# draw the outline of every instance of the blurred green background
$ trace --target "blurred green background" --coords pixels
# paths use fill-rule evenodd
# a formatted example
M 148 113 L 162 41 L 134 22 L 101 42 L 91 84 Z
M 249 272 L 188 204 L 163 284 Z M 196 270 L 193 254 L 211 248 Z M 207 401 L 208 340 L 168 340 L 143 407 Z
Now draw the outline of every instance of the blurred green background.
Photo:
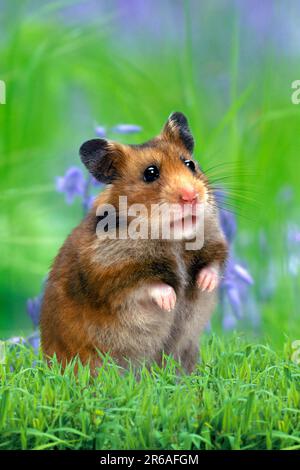
M 187 0 L 35 1 L 1 0 L 0 5 L 0 79 L 5 81 L 7 89 L 6 104 L 0 106 L 0 241 L 1 245 L 0 268 L 0 337 L 29 331 L 32 325 L 25 312 L 26 299 L 39 293 L 41 284 L 60 245 L 82 216 L 81 204 L 66 205 L 61 194 L 55 191 L 55 176 L 64 174 L 69 165 L 79 165 L 78 150 L 83 141 L 94 136 L 95 124 L 110 126 L 122 122 L 135 123 L 143 127 L 142 133 L 124 138 L 129 143 L 141 142 L 158 133 L 170 112 L 177 110 L 187 113 L 196 141 L 196 156 L 204 169 L 216 165 L 218 175 L 228 192 L 239 222 L 235 246 L 236 253 L 246 262 L 255 282 L 252 290 L 261 321 L 255 334 L 268 339 L 274 346 L 280 346 L 287 338 L 300 339 L 299 285 L 300 243 L 299 179 L 300 165 L 300 107 L 291 103 L 291 83 L 300 77 L 300 5 L 298 1 L 219 0 L 207 1 Z M 221 332 L 217 316 L 213 327 Z M 249 336 L 254 333 L 241 327 Z

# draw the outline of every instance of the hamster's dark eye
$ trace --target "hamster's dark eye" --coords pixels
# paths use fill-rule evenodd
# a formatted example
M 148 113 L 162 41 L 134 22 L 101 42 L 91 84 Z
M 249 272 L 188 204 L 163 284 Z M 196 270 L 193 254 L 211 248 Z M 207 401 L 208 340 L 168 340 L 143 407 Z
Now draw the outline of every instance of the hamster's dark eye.
M 159 178 L 160 174 L 159 175 L 159 170 L 156 165 L 152 165 L 145 169 L 143 179 L 144 177 L 144 181 L 148 183 L 152 182 Z
M 195 163 L 191 160 L 190 160 L 186 159 L 188 160 L 183 160 L 183 163 L 194 173 L 196 170 Z

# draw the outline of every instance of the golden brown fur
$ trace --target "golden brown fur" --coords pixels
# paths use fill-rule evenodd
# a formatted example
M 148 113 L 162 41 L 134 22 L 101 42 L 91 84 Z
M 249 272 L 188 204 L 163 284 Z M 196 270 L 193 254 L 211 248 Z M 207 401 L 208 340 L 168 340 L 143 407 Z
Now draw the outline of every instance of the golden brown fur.
M 90 362 L 93 370 L 102 364 L 97 349 L 104 353 L 108 352 L 123 366 L 129 359 L 132 363 L 160 361 L 163 352 L 173 355 L 191 373 L 199 355 L 199 338 L 212 313 L 216 300 L 216 293 L 202 292 L 196 284 L 196 275 L 204 267 L 214 262 L 222 266 L 227 256 L 227 249 L 206 177 L 198 168 L 195 175 L 182 162 L 181 157 L 190 158 L 189 144 L 184 133 L 180 135 L 180 124 L 170 118 L 161 135 L 142 146 L 128 146 L 110 143 L 106 149 L 110 155 L 109 166 L 106 162 L 106 173 L 115 177 L 97 199 L 92 210 L 67 239 L 55 260 L 47 283 L 41 317 L 41 332 L 43 352 L 47 358 L 55 354 L 64 365 L 77 354 L 83 363 Z M 96 208 L 108 202 L 118 208 L 119 195 L 128 196 L 128 205 L 139 202 L 149 208 L 153 204 L 178 202 L 177 188 L 193 183 L 205 205 L 205 239 L 203 249 L 196 251 L 186 251 L 185 241 L 155 240 L 111 240 L 104 236 L 96 237 Z M 177 299 L 174 311 L 164 311 L 156 305 L 146 293 L 146 287 L 157 281 L 171 286 L 175 290 Z M 141 177 L 145 168 L 154 163 L 160 166 L 162 176 L 154 183 L 146 184 Z

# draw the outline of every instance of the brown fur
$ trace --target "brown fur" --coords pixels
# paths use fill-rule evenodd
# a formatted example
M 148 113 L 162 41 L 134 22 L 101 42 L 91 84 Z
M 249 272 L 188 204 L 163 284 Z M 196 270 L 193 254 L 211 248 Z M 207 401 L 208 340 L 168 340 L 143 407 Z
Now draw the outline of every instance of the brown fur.
M 191 373 L 199 355 L 199 337 L 210 317 L 216 301 L 216 293 L 201 292 L 195 282 L 196 275 L 202 267 L 214 262 L 222 266 L 227 256 L 227 249 L 206 177 L 198 168 L 195 175 L 183 163 L 180 157 L 191 158 L 175 124 L 169 122 L 161 135 L 142 147 L 108 143 L 112 158 L 106 166 L 115 179 L 100 195 L 91 211 L 67 239 L 55 260 L 47 283 L 41 317 L 41 335 L 43 352 L 48 359 L 55 353 L 60 361 L 65 364 L 77 355 L 83 363 L 90 362 L 93 370 L 102 364 L 98 352 L 109 353 L 123 366 L 129 358 L 132 363 L 160 361 L 163 352 L 173 355 Z M 203 248 L 197 251 L 186 251 L 184 241 L 152 240 L 112 240 L 96 236 L 95 228 L 97 223 L 96 208 L 108 202 L 118 208 L 118 195 L 127 195 L 128 205 L 139 202 L 150 209 L 151 203 L 178 202 L 178 188 L 192 183 L 203 200 L 207 199 L 205 214 L 205 242 Z M 145 294 L 147 285 L 157 281 L 166 283 L 173 287 L 177 296 L 176 308 L 172 312 L 163 311 Z M 155 182 L 148 184 L 142 178 L 144 169 L 151 164 L 159 165 L 162 176 Z

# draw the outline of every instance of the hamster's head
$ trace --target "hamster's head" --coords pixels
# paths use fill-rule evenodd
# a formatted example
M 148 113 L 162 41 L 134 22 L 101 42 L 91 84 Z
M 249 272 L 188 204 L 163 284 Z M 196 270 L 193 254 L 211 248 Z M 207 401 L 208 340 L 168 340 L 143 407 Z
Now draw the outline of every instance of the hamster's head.
M 126 145 L 102 139 L 93 139 L 86 142 L 80 147 L 80 154 L 82 161 L 90 172 L 99 181 L 108 185 L 95 202 L 96 207 L 102 204 L 112 204 L 120 213 L 120 196 L 126 197 L 127 208 L 138 205 L 146 211 L 150 220 L 157 220 L 158 214 L 157 208 L 170 207 L 173 218 L 170 222 L 171 227 L 178 230 L 178 222 L 187 221 L 187 231 L 190 235 L 183 234 L 183 238 L 189 238 L 195 228 L 195 212 L 197 207 L 204 207 L 211 197 L 208 182 L 206 177 L 193 157 L 194 140 L 190 131 L 186 117 L 181 113 L 175 112 L 169 118 L 158 136 L 143 144 L 137 145 Z

